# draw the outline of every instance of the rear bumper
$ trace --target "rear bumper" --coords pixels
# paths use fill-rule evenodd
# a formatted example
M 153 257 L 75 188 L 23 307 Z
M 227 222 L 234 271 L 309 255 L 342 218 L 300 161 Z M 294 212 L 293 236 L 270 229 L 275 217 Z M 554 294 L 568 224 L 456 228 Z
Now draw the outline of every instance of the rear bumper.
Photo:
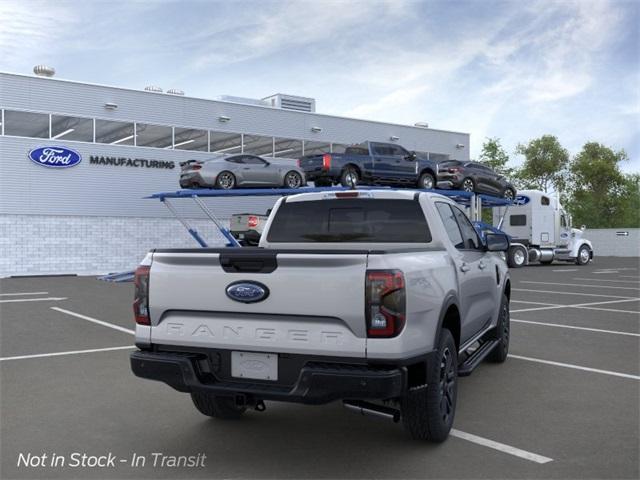
M 130 357 L 132 372 L 139 377 L 164 382 L 180 392 L 204 391 L 220 395 L 232 395 L 243 394 L 257 399 L 285 401 L 310 404 L 321 404 L 341 399 L 387 399 L 401 396 L 406 389 L 407 381 L 407 367 L 400 365 L 383 365 L 335 363 L 309 361 L 299 371 L 297 379 L 293 385 L 285 385 L 262 381 L 240 381 L 217 378 L 215 374 L 202 372 L 199 365 L 206 357 L 197 353 L 135 351 Z

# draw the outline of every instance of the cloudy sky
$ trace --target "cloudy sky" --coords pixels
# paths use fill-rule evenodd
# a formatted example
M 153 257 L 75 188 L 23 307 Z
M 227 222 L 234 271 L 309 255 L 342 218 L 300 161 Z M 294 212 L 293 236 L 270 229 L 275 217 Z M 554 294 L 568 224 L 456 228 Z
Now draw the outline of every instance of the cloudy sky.
M 185 90 L 187 95 L 210 98 L 223 94 L 260 98 L 278 92 L 315 97 L 318 112 L 408 124 L 426 120 L 432 127 L 472 133 L 472 157 L 478 154 L 485 137 L 499 137 L 511 155 L 517 144 L 546 133 L 554 134 L 574 154 L 587 141 L 598 141 L 616 149 L 626 149 L 631 159 L 623 169 L 640 173 L 640 1 L 515 1 L 354 1 L 138 1 L 0 0 L 0 70 L 28 74 L 35 63 L 55 66 L 59 78 L 138 88 L 151 84 Z

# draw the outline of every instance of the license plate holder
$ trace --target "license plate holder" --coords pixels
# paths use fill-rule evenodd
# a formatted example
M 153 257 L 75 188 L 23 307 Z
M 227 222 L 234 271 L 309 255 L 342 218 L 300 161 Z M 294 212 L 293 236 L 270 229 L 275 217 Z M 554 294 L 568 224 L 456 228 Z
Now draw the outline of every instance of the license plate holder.
M 274 353 L 263 353 L 249 352 L 231 351 L 231 376 L 237 378 L 277 381 L 278 379 L 278 355 Z

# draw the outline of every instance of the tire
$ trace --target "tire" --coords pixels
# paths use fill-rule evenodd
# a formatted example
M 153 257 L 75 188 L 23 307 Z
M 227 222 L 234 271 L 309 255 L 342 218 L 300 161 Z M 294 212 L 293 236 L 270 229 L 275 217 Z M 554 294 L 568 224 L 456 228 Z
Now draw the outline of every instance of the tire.
M 495 338 L 499 340 L 498 345 L 491 351 L 487 357 L 487 361 L 495 363 L 503 363 L 507 357 L 509 348 L 510 326 L 509 300 L 507 296 L 503 294 L 501 303 L 499 316 L 495 332 Z
M 468 192 L 475 192 L 475 183 L 472 178 L 466 177 L 461 183 L 461 190 Z
M 215 184 L 216 188 L 227 190 L 232 189 L 236 186 L 236 178 L 231 172 L 227 171 L 223 171 L 218 174 Z
M 583 244 L 578 250 L 578 254 L 576 258 L 576 264 L 581 266 L 584 265 L 588 264 L 591 258 L 591 252 L 588 246 Z
M 358 173 L 353 167 L 348 167 L 343 170 L 341 175 L 340 182 L 343 187 L 349 187 L 353 188 L 357 186 L 360 179 Z
M 506 188 L 503 193 L 503 197 L 504 199 L 513 201 L 515 198 L 515 192 L 514 190 L 510 188 Z
M 431 173 L 427 173 L 425 172 L 419 178 L 417 188 L 429 190 L 436 188 L 436 182 L 434 177 Z
M 447 438 L 454 421 L 457 396 L 458 379 L 457 375 L 458 363 L 456 346 L 452 334 L 446 329 L 442 329 L 439 340 L 438 349 L 438 361 L 428 367 L 432 369 L 430 378 L 438 379 L 437 383 L 430 384 L 426 387 L 407 391 L 401 400 L 402 421 L 405 428 L 415 439 L 442 442 Z
M 525 248 L 521 246 L 511 246 L 508 252 L 507 263 L 510 268 L 519 268 L 526 265 L 527 257 L 528 254 Z
M 297 189 L 301 187 L 303 182 L 302 177 L 298 172 L 294 171 L 289 171 L 284 178 L 284 184 L 285 188 L 293 189 Z
M 224 397 L 202 392 L 192 392 L 191 395 L 192 400 L 197 410 L 204 415 L 211 417 L 222 419 L 239 419 L 246 410 L 246 407 L 238 407 L 235 403 L 235 399 L 232 397 Z

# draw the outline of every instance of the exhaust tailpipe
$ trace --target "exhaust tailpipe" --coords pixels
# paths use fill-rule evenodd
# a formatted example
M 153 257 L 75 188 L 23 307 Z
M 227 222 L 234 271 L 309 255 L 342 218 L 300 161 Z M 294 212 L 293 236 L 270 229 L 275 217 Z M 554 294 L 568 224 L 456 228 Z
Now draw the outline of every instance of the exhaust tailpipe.
M 352 412 L 365 416 L 372 416 L 389 420 L 391 420 L 396 424 L 400 419 L 400 412 L 398 409 L 386 406 L 379 405 L 364 401 L 344 401 L 343 404 L 346 409 Z

